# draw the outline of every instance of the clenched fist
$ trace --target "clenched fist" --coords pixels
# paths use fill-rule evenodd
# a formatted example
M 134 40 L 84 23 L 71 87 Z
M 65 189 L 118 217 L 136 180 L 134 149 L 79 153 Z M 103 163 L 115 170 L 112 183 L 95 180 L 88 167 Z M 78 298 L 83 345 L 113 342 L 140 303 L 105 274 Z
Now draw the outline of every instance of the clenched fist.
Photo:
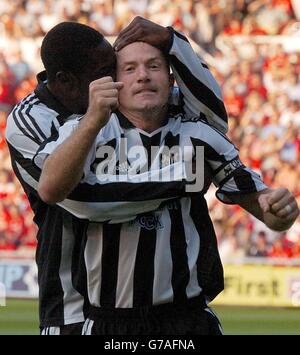
M 299 215 L 299 208 L 297 204 L 296 200 L 292 193 L 285 188 L 279 188 L 274 190 L 270 190 L 266 193 L 263 193 L 259 196 L 258 201 L 259 204 L 264 213 L 268 212 L 272 215 L 277 218 L 278 222 L 280 222 L 285 229 L 289 228 L 295 221 Z
M 85 116 L 96 125 L 98 125 L 100 129 L 107 123 L 113 110 L 117 109 L 118 105 L 118 100 L 119 90 L 123 87 L 123 83 L 119 82 L 114 82 L 112 77 L 103 77 L 90 83 L 89 88 L 89 104 L 87 112 Z

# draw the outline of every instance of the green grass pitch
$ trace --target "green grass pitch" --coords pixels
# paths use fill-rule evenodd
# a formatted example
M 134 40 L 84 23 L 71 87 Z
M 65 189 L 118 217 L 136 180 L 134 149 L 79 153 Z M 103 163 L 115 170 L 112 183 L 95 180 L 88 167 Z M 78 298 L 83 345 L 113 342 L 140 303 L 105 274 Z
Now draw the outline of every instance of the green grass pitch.
M 1 306 L 0 309 L 0 335 L 30 335 L 39 334 L 38 321 L 38 305 L 37 301 L 30 300 L 26 300 L 8 299 L 5 307 Z
M 228 307 L 214 306 L 213 308 L 218 315 L 222 323 L 225 335 L 251 335 L 257 334 L 266 335 L 270 334 L 283 335 L 287 334 L 294 335 L 300 335 L 300 308 L 291 309 L 271 308 L 268 309 L 264 308 Z M 7 300 L 7 307 L 0 307 L 0 335 L 21 335 L 38 334 L 38 310 L 37 301 L 27 300 Z

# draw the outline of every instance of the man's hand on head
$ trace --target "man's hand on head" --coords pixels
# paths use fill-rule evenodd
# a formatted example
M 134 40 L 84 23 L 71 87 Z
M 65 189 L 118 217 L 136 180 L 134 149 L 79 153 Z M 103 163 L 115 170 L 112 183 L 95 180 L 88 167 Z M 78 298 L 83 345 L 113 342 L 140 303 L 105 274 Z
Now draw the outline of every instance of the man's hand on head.
M 124 47 L 131 43 L 139 41 L 147 43 L 162 50 L 165 50 L 169 48 L 171 43 L 172 37 L 172 33 L 170 29 L 166 28 L 139 16 L 137 16 L 126 28 L 121 31 L 114 44 L 114 49 L 117 51 L 121 50 Z

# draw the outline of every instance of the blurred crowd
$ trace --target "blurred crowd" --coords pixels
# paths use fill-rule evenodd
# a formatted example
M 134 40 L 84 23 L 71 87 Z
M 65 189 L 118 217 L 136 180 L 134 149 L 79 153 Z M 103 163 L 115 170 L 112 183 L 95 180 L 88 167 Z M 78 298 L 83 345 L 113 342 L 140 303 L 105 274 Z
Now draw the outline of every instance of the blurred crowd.
M 32 212 L 19 184 L 13 174 L 4 137 L 6 118 L 13 105 L 33 90 L 36 84 L 35 74 L 42 68 L 38 58 L 40 41 L 49 29 L 61 21 L 76 21 L 87 24 L 97 29 L 107 36 L 115 36 L 138 14 L 165 26 L 170 25 L 185 33 L 205 51 L 211 60 L 210 68 L 221 86 L 229 118 L 229 136 L 239 148 L 242 161 L 259 173 L 271 187 L 285 186 L 295 193 L 300 203 L 300 69 L 300 50 L 287 45 L 296 35 L 300 43 L 300 0 L 203 0 L 199 1 L 183 0 L 1 0 L 0 15 L 0 158 L 1 162 L 0 171 L 0 250 L 13 250 L 23 248 L 31 248 L 35 246 L 36 227 L 32 224 Z M 208 194 L 210 210 L 216 230 L 222 259 L 226 261 L 242 259 L 246 256 L 261 257 L 300 258 L 300 225 L 299 221 L 286 233 L 274 233 L 237 206 L 226 206 L 215 200 L 213 187 Z M 259 35 L 265 41 L 253 41 Z M 235 42 L 241 35 L 244 41 Z M 270 40 L 276 37 L 277 41 Z

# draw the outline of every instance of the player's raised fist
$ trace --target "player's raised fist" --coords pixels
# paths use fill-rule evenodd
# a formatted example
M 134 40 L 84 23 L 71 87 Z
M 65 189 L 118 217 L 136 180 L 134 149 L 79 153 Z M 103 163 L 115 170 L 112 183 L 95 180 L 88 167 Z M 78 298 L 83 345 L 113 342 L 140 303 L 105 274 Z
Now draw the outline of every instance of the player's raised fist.
M 86 116 L 91 120 L 93 120 L 101 126 L 104 126 L 107 122 L 110 116 L 112 111 L 118 107 L 118 97 L 119 91 L 123 86 L 123 82 L 114 82 L 112 77 L 103 77 L 90 83 L 89 88 L 89 105 L 88 110 Z

